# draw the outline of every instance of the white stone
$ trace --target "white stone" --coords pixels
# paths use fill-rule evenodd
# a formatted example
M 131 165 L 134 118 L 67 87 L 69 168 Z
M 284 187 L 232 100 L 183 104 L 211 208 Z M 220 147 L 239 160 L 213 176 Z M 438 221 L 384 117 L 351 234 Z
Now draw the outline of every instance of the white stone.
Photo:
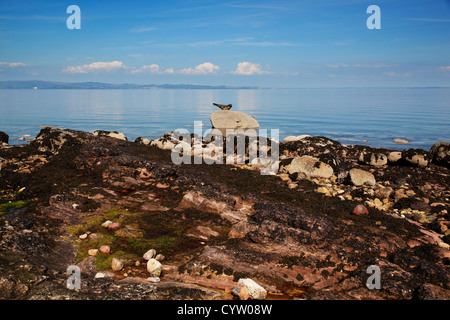
M 334 173 L 333 168 L 329 165 L 320 161 L 319 159 L 309 156 L 303 156 L 299 157 L 295 157 L 287 168 L 288 173 L 302 172 L 309 177 L 326 178 L 330 178 Z
M 113 258 L 111 264 L 112 270 L 115 271 L 120 271 L 123 267 L 123 263 L 119 259 Z
M 402 155 L 400 151 L 393 151 L 388 154 L 388 162 L 393 163 L 397 162 L 398 161 L 402 158 Z
M 150 274 L 151 277 L 158 277 L 161 275 L 162 265 L 160 262 L 155 259 L 151 258 L 147 263 L 147 270 Z
M 88 249 L 88 254 L 91 256 L 96 256 L 98 252 L 98 249 L 90 249 L 89 251 Z
M 102 228 L 103 227 L 107 228 L 109 225 L 113 223 L 112 221 L 108 220 L 106 221 L 102 224 Z
M 381 153 L 370 153 L 362 152 L 359 156 L 359 161 L 366 164 L 376 166 L 381 166 L 387 164 L 388 160 L 388 158 L 385 154 Z
M 118 139 L 127 141 L 127 140 L 126 136 L 122 133 L 121 133 L 114 131 L 110 132 L 99 130 L 98 130 L 94 132 L 94 135 L 99 136 L 105 136 L 112 137 Z
M 210 120 L 213 128 L 224 129 L 253 129 L 257 130 L 260 126 L 257 120 L 253 117 L 245 113 L 237 111 L 223 110 L 218 111 L 214 112 L 210 115 Z
M 160 278 L 158 277 L 149 277 L 148 276 L 147 281 L 151 282 L 156 283 L 160 282 Z
M 310 137 L 310 135 L 304 134 L 305 135 L 293 136 L 288 136 L 283 139 L 284 142 L 288 142 L 297 141 L 301 140 L 307 137 Z
M 144 252 L 143 258 L 146 260 L 149 260 L 155 257 L 156 253 L 157 252 L 153 249 L 148 250 L 145 254 Z
M 249 296 L 252 299 L 259 300 L 263 300 L 267 297 L 267 292 L 262 286 L 258 284 L 254 281 L 252 279 L 248 278 L 242 279 L 243 278 L 239 279 L 238 284 L 241 287 L 245 287 L 247 292 L 246 292 Z
M 375 178 L 372 173 L 369 172 L 361 169 L 354 168 L 352 169 L 351 169 L 349 173 L 350 181 L 356 186 L 360 186 L 365 185 L 374 186 L 376 182 Z
M 408 141 L 404 139 L 397 139 L 399 138 L 393 140 L 394 143 L 403 144 L 409 144 L 409 141 Z

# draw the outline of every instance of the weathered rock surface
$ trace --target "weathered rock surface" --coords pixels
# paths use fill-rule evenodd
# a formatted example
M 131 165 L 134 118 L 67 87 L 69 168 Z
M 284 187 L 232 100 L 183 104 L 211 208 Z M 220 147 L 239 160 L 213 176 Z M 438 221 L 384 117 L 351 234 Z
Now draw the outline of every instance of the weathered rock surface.
M 438 142 L 433 145 L 430 150 L 430 153 L 435 163 L 443 165 L 449 168 L 450 168 L 450 143 L 442 142 Z
M 374 186 L 376 182 L 375 178 L 373 174 L 367 171 L 355 168 L 354 168 L 349 171 L 349 179 L 353 185 L 358 186 L 368 185 L 369 186 Z
M 335 175 L 322 185 L 315 178 L 298 180 L 294 189 L 287 186 L 292 177 L 263 176 L 257 171 L 239 169 L 245 166 L 217 165 L 173 165 L 169 152 L 153 146 L 81 132 L 46 128 L 28 145 L 0 148 L 0 157 L 6 160 L 0 174 L 0 299 L 232 299 L 231 293 L 240 279 L 251 279 L 267 291 L 266 299 L 276 297 L 314 299 L 447 299 L 450 294 L 450 252 L 445 245 L 449 241 L 448 226 L 449 169 L 432 163 L 427 166 L 374 166 L 358 163 L 360 152 L 387 153 L 392 151 L 360 146 L 346 146 L 325 137 L 309 137 L 279 145 L 285 162 L 297 156 L 312 156 L 332 167 Z M 376 181 L 374 186 L 358 186 L 338 181 L 337 175 L 356 169 L 370 172 Z M 70 290 L 64 284 L 68 278 L 67 269 L 71 265 L 82 266 L 81 290 Z M 160 268 L 160 275 L 150 274 L 142 255 L 153 248 L 165 256 L 164 262 L 151 262 Z M 381 270 L 381 288 L 372 290 L 366 288 L 367 268 L 376 264 Z M 370 200 L 369 214 L 353 215 L 353 208 Z M 124 262 L 121 271 L 112 271 L 112 258 Z M 109 252 L 90 255 L 91 249 L 100 249 L 102 245 L 109 246 Z M 111 230 L 101 225 L 108 221 L 121 224 L 119 229 Z M 319 185 L 330 190 L 329 195 L 316 192 Z M 415 215 L 425 217 L 424 223 L 413 220 Z M 388 204 L 386 210 L 378 209 Z
M 307 156 L 303 156 L 299 157 L 295 157 L 291 163 L 286 168 L 287 172 L 291 174 L 296 173 L 304 173 L 306 176 L 311 177 L 328 178 L 332 176 L 334 172 L 333 173 L 333 168 L 329 165 L 320 161 L 319 159 L 313 157 Z
M 402 158 L 406 160 L 409 164 L 416 166 L 422 167 L 426 167 L 429 163 L 431 159 L 431 158 L 429 153 L 421 149 L 406 149 L 402 151 Z
M 385 154 L 381 153 L 370 153 L 362 152 L 359 157 L 359 161 L 366 164 L 374 166 L 381 166 L 387 164 L 388 160 L 388 158 Z
M 210 114 L 210 120 L 213 128 L 224 129 L 254 129 L 256 130 L 260 128 L 258 121 L 253 117 L 245 113 L 237 111 L 225 110 L 220 110 Z
M 8 144 L 9 140 L 9 135 L 1 131 L 0 132 L 0 147 L 4 142 L 4 144 Z
M 127 140 L 126 136 L 122 133 L 120 133 L 116 131 L 111 131 L 97 130 L 92 134 L 99 136 L 105 136 L 114 138 L 127 141 Z

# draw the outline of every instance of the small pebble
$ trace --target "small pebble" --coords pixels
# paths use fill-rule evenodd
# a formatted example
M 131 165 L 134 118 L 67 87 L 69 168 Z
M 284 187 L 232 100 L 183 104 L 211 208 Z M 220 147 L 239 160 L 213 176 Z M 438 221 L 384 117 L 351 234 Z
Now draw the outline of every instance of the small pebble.
M 147 280 L 151 282 L 156 283 L 160 282 L 160 278 L 158 277 L 148 277 Z
M 99 249 L 99 250 L 102 254 L 106 254 L 110 253 L 110 246 L 106 245 L 102 245 Z
M 123 267 L 123 263 L 119 259 L 113 258 L 111 263 L 111 267 L 113 271 L 120 271 Z
M 91 256 L 96 256 L 99 250 L 97 249 L 90 249 L 89 251 L 88 249 L 88 254 Z
M 357 205 L 353 210 L 352 212 L 353 214 L 358 216 L 362 215 L 366 215 L 370 213 L 369 212 L 367 208 L 363 205 Z
M 145 260 L 149 260 L 155 257 L 156 253 L 156 250 L 152 249 L 148 250 L 143 256 L 143 257 Z
M 115 230 L 119 228 L 120 228 L 121 224 L 117 222 L 112 222 L 114 223 L 110 223 L 107 228 L 110 230 Z
M 165 258 L 165 256 L 161 254 L 157 254 L 159 255 L 156 255 L 155 259 L 159 261 L 163 261 Z
M 103 227 L 107 228 L 109 225 L 113 223 L 112 221 L 108 220 L 106 221 L 102 224 L 102 228 Z

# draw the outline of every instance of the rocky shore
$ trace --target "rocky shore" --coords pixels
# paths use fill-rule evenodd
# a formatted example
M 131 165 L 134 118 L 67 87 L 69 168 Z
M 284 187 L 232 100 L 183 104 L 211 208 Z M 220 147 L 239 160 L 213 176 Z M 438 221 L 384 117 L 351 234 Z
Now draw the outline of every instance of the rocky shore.
M 0 163 L 0 299 L 142 299 L 157 300 L 190 299 L 222 300 L 227 299 L 450 299 L 450 284 L 449 143 L 437 143 L 431 150 L 407 149 L 402 152 L 364 146 L 347 146 L 326 137 L 292 136 L 279 144 L 279 169 L 276 175 L 260 175 L 261 163 L 247 163 L 238 165 L 216 164 L 172 164 L 171 151 L 176 144 L 169 133 L 160 139 L 128 141 L 123 134 L 98 131 L 94 134 L 64 129 L 45 128 L 26 145 L 8 146 L 7 135 L 1 134 Z M 380 268 L 381 285 L 379 289 L 368 289 L 369 265 Z M 69 267 L 74 265 L 81 269 L 80 288 L 68 289 Z

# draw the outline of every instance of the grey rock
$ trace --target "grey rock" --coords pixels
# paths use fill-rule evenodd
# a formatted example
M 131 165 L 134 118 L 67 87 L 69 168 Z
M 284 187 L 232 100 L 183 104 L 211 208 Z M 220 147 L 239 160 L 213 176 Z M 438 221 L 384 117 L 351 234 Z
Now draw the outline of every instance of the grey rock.
M 352 184 L 356 186 L 360 186 L 365 185 L 374 186 L 376 182 L 375 178 L 372 173 L 369 172 L 361 169 L 354 168 L 349 171 L 349 179 Z
M 429 162 L 431 159 L 431 157 L 429 153 L 421 149 L 407 149 L 402 151 L 402 158 L 409 164 L 415 166 L 424 167 L 428 166 Z
M 162 266 L 160 262 L 153 258 L 147 261 L 147 270 L 149 273 L 151 277 L 160 277 L 162 269 Z
M 287 168 L 288 173 L 292 174 L 295 173 L 304 173 L 308 177 L 328 178 L 332 176 L 334 172 L 332 167 L 329 165 L 320 161 L 319 159 L 309 156 L 303 156 L 299 157 L 295 157 Z
M 392 164 L 396 163 L 402 159 L 402 153 L 399 151 L 392 151 L 394 152 L 390 152 L 387 157 L 390 164 Z
M 213 128 L 222 129 L 253 129 L 257 130 L 260 126 L 257 120 L 253 117 L 245 113 L 237 111 L 223 110 L 218 111 L 214 112 L 210 115 L 210 120 Z
M 251 279 L 249 278 L 242 279 L 242 278 L 238 280 L 238 286 L 243 287 L 245 287 L 246 291 L 246 294 L 248 294 L 248 297 L 242 297 L 242 290 L 240 290 L 240 299 L 244 299 L 248 298 L 256 300 L 263 300 L 265 299 L 267 295 L 267 291 L 260 285 Z
M 406 139 L 402 139 L 396 138 L 398 139 L 394 139 L 393 142 L 399 144 L 409 144 L 409 141 L 405 140 Z
M 111 267 L 113 271 L 118 271 L 122 270 L 123 266 L 123 262 L 120 260 L 116 258 L 113 258 L 111 263 Z
M 127 141 L 127 140 L 126 136 L 122 133 L 120 133 L 116 131 L 112 131 L 96 130 L 94 133 L 94 135 L 101 136 L 113 137 L 114 138 Z
M 137 137 L 139 138 L 136 138 L 134 142 L 139 144 L 146 145 L 150 144 L 150 140 L 142 137 Z
M 9 139 L 9 135 L 1 131 L 0 132 L 0 146 L 3 143 L 8 144 Z
M 359 161 L 366 164 L 375 166 L 379 166 L 387 164 L 388 160 L 388 158 L 385 154 L 381 153 L 374 153 L 362 152 L 359 157 Z
M 430 152 L 434 162 L 441 165 L 448 167 L 450 167 L 450 143 L 444 142 L 437 142 L 431 147 Z

